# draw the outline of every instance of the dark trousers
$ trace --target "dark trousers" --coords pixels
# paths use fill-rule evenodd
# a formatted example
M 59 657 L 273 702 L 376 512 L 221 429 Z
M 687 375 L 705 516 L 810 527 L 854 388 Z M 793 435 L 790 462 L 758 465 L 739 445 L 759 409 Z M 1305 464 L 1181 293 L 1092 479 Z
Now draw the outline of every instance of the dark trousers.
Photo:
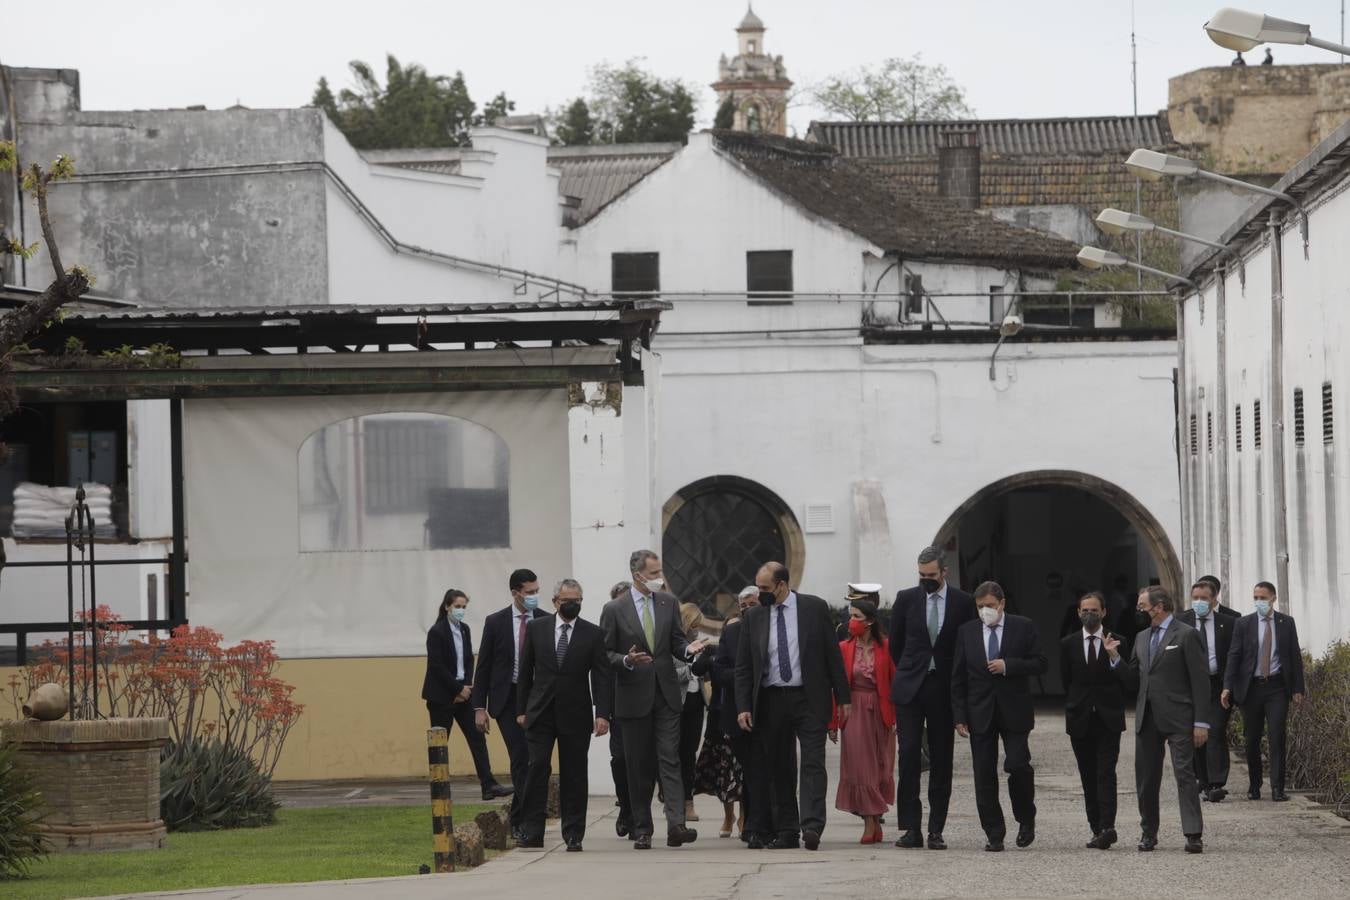
M 764 835 L 797 836 L 800 831 L 823 833 L 826 817 L 826 797 L 828 778 L 825 766 L 825 742 L 827 725 L 809 712 L 803 689 L 762 687 L 759 693 L 752 735 L 752 763 L 745 777 L 753 800 L 747 808 L 747 830 Z M 797 753 L 800 744 L 799 783 Z M 800 805 L 797 793 L 798 783 L 800 787 Z
M 632 808 L 623 743 L 621 722 L 616 718 L 610 721 L 609 742 L 611 774 L 614 782 L 617 801 L 619 808 L 619 817 L 631 826 L 632 820 Z
M 998 771 L 998 744 L 1002 737 L 1005 754 L 1004 770 L 1008 775 L 1008 791 L 1015 821 L 1024 825 L 1033 824 L 1036 816 L 1034 775 L 1028 743 L 1028 733 L 1003 731 L 996 728 L 986 732 L 972 732 L 970 737 L 972 753 L 976 802 L 981 825 L 987 836 L 994 841 L 1000 841 L 1006 836 L 1006 823 L 999 796 Z
M 485 790 L 497 784 L 490 767 L 490 762 L 485 737 L 476 727 L 474 710 L 468 702 L 455 703 L 448 706 L 427 702 L 431 727 L 441 727 L 447 729 L 447 735 L 452 729 L 452 722 L 458 723 L 468 745 L 481 788 Z
M 920 776 L 922 761 L 921 735 L 926 725 L 929 760 L 928 791 L 930 833 L 939 834 L 944 830 L 951 793 L 954 743 L 954 724 L 952 716 L 950 683 L 929 672 L 913 701 L 896 705 L 899 766 L 899 780 L 897 784 L 897 824 L 902 831 L 922 828 L 923 811 L 920 796 Z
M 1157 728 L 1151 710 L 1146 707 L 1136 732 L 1136 789 L 1141 820 L 1141 831 L 1146 835 L 1156 838 L 1159 826 L 1159 799 L 1163 770 L 1165 748 L 1170 748 L 1173 769 L 1177 787 L 1183 834 L 1188 835 L 1203 833 L 1203 820 L 1200 798 L 1194 771 L 1194 755 L 1193 735 L 1189 732 L 1177 734 L 1165 734 Z
M 1105 726 L 1095 715 L 1085 736 L 1070 738 L 1082 785 L 1086 812 L 1091 831 L 1095 835 L 1104 830 L 1115 828 L 1117 809 L 1117 767 L 1120 747 L 1121 733 Z
M 541 839 L 544 832 L 553 749 L 557 746 L 559 762 L 559 794 L 562 838 L 566 841 L 582 841 L 585 831 L 588 789 L 587 758 L 591 734 L 585 731 L 558 735 L 551 705 L 541 713 L 525 732 L 529 759 L 528 772 L 525 784 L 521 827 L 528 839 Z
M 496 720 L 503 740 L 507 748 L 513 785 L 517 788 L 512 797 L 510 812 L 510 825 L 513 830 L 522 826 L 523 792 L 520 788 L 527 781 L 529 766 L 529 753 L 524 730 L 516 722 L 516 687 L 512 685 L 501 714 Z
M 679 752 L 682 782 L 684 789 L 684 801 L 692 801 L 694 793 L 695 768 L 699 746 L 705 724 L 705 703 L 701 692 L 685 693 L 681 716 Z
M 626 766 L 634 834 L 652 836 L 654 827 L 651 812 L 651 805 L 656 781 L 659 776 L 664 797 L 664 809 L 668 827 L 685 824 L 683 790 L 680 772 L 679 745 L 681 710 L 671 708 L 657 691 L 651 714 L 642 717 L 621 719 L 623 750 Z
M 1210 737 L 1203 748 L 1195 753 L 1195 766 L 1199 788 L 1220 787 L 1226 786 L 1230 765 L 1230 754 L 1227 738 L 1227 728 L 1232 709 L 1225 709 L 1219 701 L 1223 686 L 1222 675 L 1210 675 L 1210 701 L 1206 721 L 1210 726 Z
M 1255 791 L 1260 789 L 1263 779 L 1261 740 L 1264 731 L 1268 741 L 1270 760 L 1270 783 L 1273 791 L 1283 791 L 1285 787 L 1286 724 L 1289 705 L 1289 700 L 1282 675 L 1278 674 L 1265 681 L 1254 678 L 1242 706 L 1246 757 L 1249 770 L 1249 789 Z

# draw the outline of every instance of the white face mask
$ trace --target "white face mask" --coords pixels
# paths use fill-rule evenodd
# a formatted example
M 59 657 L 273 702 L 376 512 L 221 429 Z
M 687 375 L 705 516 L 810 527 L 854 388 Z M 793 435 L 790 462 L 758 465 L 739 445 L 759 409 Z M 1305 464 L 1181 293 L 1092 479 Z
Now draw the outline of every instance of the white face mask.
M 992 626 L 998 622 L 1001 614 L 999 610 L 995 607 L 988 607 L 987 606 L 979 608 L 979 617 L 986 626 Z
M 664 580 L 660 578 L 648 581 L 644 580 L 644 585 L 649 592 L 659 592 L 664 586 Z

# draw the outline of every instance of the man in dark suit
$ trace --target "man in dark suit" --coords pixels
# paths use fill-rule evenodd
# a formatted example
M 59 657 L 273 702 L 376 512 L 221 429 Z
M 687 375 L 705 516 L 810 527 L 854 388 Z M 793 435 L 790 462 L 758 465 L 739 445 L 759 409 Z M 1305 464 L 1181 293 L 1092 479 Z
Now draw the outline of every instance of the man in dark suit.
M 1268 582 L 1259 582 L 1252 591 L 1256 611 L 1240 618 L 1234 630 L 1221 701 L 1227 709 L 1236 701 L 1243 711 L 1245 748 L 1249 774 L 1249 799 L 1260 800 L 1262 777 L 1261 739 L 1264 730 L 1268 739 L 1270 754 L 1270 778 L 1273 801 L 1287 801 L 1285 776 L 1286 723 L 1290 701 L 1301 706 L 1305 693 L 1303 662 L 1295 624 L 1292 617 L 1274 610 L 1277 599 L 1275 586 Z
M 1205 746 L 1210 725 L 1203 719 L 1208 704 L 1209 688 L 1204 649 L 1197 631 L 1174 618 L 1174 601 L 1162 586 L 1150 586 L 1138 595 L 1136 617 L 1139 628 L 1128 665 L 1122 664 L 1118 641 L 1108 635 L 1104 640 L 1112 665 L 1126 680 L 1128 690 L 1137 689 L 1135 722 L 1136 732 L 1136 790 L 1141 818 L 1141 838 L 1137 849 L 1142 852 L 1155 850 L 1159 823 L 1159 800 L 1165 748 L 1169 747 L 1177 788 L 1186 853 L 1203 853 L 1203 820 L 1193 761 L 1195 749 Z
M 615 829 L 618 837 L 634 838 L 632 831 L 633 822 L 630 791 L 628 782 L 626 762 L 623 751 L 621 727 L 617 719 L 611 718 L 608 737 L 611 775 L 615 788 L 616 802 L 619 812 L 615 822 Z M 630 595 L 633 584 L 629 581 L 620 581 L 610 589 L 610 600 Z
M 1039 645 L 1036 626 L 1030 619 L 1005 613 L 1005 593 L 995 581 L 983 582 L 973 594 L 980 621 L 967 622 L 958 630 L 953 661 L 952 712 L 956 731 L 971 741 L 977 810 L 987 838 L 986 851 L 1002 852 L 1007 825 L 999 798 L 997 769 L 1000 738 L 1003 743 L 1010 800 L 1019 829 L 1016 839 L 1017 847 L 1029 847 L 1035 836 L 1035 786 L 1028 740 L 1035 723 L 1030 683 L 1032 677 L 1044 674 L 1049 664 Z
M 1119 839 L 1115 828 L 1117 809 L 1117 770 L 1121 733 L 1125 731 L 1124 696 L 1118 676 L 1109 670 L 1103 640 L 1107 632 L 1104 623 L 1108 615 L 1107 602 L 1101 593 L 1093 591 L 1079 599 L 1080 630 L 1061 639 L 1060 658 L 1061 681 L 1066 695 L 1065 719 L 1082 784 L 1087 817 L 1093 835 L 1086 846 L 1093 849 L 1108 849 Z
M 737 649 L 735 684 L 738 727 L 753 735 L 753 763 L 745 778 L 752 783 L 751 794 L 755 801 L 748 811 L 751 849 L 761 848 L 771 836 L 774 848 L 818 848 L 826 819 L 826 792 L 825 741 L 835 703 L 841 728 L 851 711 L 849 686 L 828 605 L 823 599 L 790 590 L 790 573 L 782 563 L 768 562 L 755 575 L 761 606 L 747 611 Z M 800 807 L 791 749 L 800 744 Z
M 523 731 L 517 724 L 517 715 L 524 704 L 519 704 L 517 687 L 520 655 L 523 649 L 527 623 L 545 612 L 537 609 L 539 588 L 537 575 L 528 569 L 517 569 L 509 576 L 509 588 L 512 600 L 510 606 L 486 616 L 470 701 L 475 711 L 476 726 L 484 735 L 490 732 L 489 715 L 497 721 L 509 756 L 513 785 L 523 785 L 528 773 L 528 749 Z M 511 800 L 510 825 L 514 838 L 520 839 L 522 791 L 517 791 Z
M 1190 608 L 1180 613 L 1177 619 L 1197 630 L 1204 645 L 1210 688 L 1209 703 L 1203 715 L 1216 739 L 1207 741 L 1205 747 L 1195 752 L 1195 765 L 1199 789 L 1205 801 L 1220 802 L 1227 796 L 1226 783 L 1229 771 L 1230 757 L 1226 736 L 1230 712 L 1221 704 L 1221 695 L 1234 628 L 1238 618 L 1235 613 L 1225 613 L 1219 605 L 1213 579 L 1201 578 L 1192 587 Z
M 943 550 L 932 545 L 918 555 L 919 586 L 898 592 L 890 620 L 889 650 L 896 667 L 890 692 L 896 708 L 899 766 L 897 789 L 897 821 L 902 833 L 895 846 L 915 849 L 923 846 L 922 821 L 923 811 L 920 799 L 921 738 L 926 726 L 929 758 L 928 799 L 929 803 L 928 848 L 945 849 L 944 830 L 951 791 L 954 741 L 951 682 L 956 633 L 960 626 L 977 618 L 973 597 L 947 582 Z
M 664 586 L 659 556 L 648 550 L 639 550 L 630 555 L 631 591 L 606 604 L 599 619 L 615 680 L 614 716 L 620 723 L 632 814 L 635 850 L 650 849 L 654 827 L 651 814 L 652 795 L 659 772 L 667 824 L 667 846 L 676 847 L 695 841 L 698 832 L 687 827 L 679 755 L 680 724 L 684 690 L 676 675 L 674 660 L 685 660 L 703 648 L 703 641 L 687 642 L 681 625 L 678 601 L 661 590 Z
M 523 710 L 517 717 L 517 724 L 525 730 L 529 751 L 529 767 L 523 801 L 523 847 L 542 847 L 552 753 L 556 744 L 559 760 L 561 830 L 568 852 L 581 852 L 585 828 L 588 788 L 588 753 L 591 736 L 601 737 L 607 734 L 613 683 L 602 632 L 596 625 L 579 618 L 583 591 L 577 581 L 563 578 L 555 588 L 553 600 L 556 616 L 544 616 L 528 625 L 518 684 Z
M 427 664 L 421 696 L 426 702 L 432 727 L 443 727 L 449 732 L 454 722 L 458 722 L 468 744 L 482 792 L 483 801 L 511 795 L 514 788 L 498 784 L 492 773 L 484 734 L 476 728 L 474 712 L 470 703 L 474 665 L 471 631 L 468 625 L 463 623 L 469 599 L 463 591 L 451 589 L 444 594 L 437 618 L 427 635 Z

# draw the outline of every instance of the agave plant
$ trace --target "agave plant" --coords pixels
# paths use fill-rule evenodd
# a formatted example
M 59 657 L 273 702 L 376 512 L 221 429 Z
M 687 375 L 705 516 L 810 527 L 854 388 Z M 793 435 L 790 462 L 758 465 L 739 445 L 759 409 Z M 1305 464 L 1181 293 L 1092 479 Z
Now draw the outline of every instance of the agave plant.
M 256 827 L 273 823 L 278 806 L 272 793 L 270 778 L 262 773 L 252 759 L 238 748 L 219 740 L 205 739 L 167 745 L 161 753 L 161 817 L 170 831 L 214 830 L 241 827 Z
M 41 794 L 35 789 L 30 775 L 16 765 L 17 748 L 12 744 L 0 741 L 0 880 L 26 877 L 32 862 L 46 854 L 47 850 L 44 838 L 38 829 L 42 803 Z

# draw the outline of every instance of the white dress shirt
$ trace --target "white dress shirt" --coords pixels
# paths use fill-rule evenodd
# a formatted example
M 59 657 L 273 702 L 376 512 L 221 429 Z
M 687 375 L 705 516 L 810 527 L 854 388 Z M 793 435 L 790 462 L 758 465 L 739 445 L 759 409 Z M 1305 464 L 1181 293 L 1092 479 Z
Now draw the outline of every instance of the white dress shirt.
M 925 602 L 923 621 L 926 629 L 929 615 L 929 610 L 933 602 L 934 598 L 938 598 L 937 608 L 938 620 L 938 628 L 939 633 L 945 623 L 945 617 L 947 601 L 948 584 L 945 581 L 937 593 L 927 595 Z
M 798 627 L 797 595 L 791 591 L 782 603 L 768 608 L 770 616 L 767 666 L 763 684 L 770 686 L 801 687 L 802 679 Z M 785 620 L 789 663 L 791 667 L 792 679 L 784 681 L 779 670 L 778 635 L 778 620 L 781 615 Z
M 998 643 L 999 652 L 1002 653 L 1003 649 L 1003 636 L 1002 631 L 1005 620 L 1001 617 L 993 626 L 984 626 L 983 630 L 984 646 L 987 662 L 991 662 L 994 659 L 1003 657 L 990 657 L 988 653 L 989 649 L 989 637 L 991 633 L 995 635 Z
M 465 658 L 462 625 L 452 618 L 448 621 L 457 659 L 456 680 L 465 682 Z
M 1208 659 L 1208 670 L 1211 675 L 1217 674 L 1218 670 L 1216 643 L 1216 614 L 1212 609 L 1205 617 L 1196 616 L 1196 626 L 1201 632 L 1207 647 Z

